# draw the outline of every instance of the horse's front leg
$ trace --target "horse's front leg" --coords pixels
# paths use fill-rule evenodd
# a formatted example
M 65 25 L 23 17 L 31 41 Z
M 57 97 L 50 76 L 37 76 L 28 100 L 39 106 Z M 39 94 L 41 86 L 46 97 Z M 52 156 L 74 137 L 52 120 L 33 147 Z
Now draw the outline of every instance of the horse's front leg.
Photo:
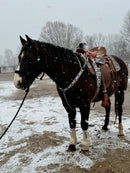
M 67 101 L 67 99 L 65 99 L 66 97 L 61 90 L 57 87 L 58 92 L 62 100 L 63 105 L 66 110 L 68 114 L 69 123 L 70 127 L 70 143 L 68 149 L 68 150 L 73 151 L 77 150 L 76 149 L 77 138 L 76 137 L 76 128 L 75 130 L 76 126 L 76 119 L 75 121 L 76 115 L 76 110 L 73 106 L 72 108 Z
M 85 105 L 80 108 L 81 116 L 81 126 L 83 133 L 82 149 L 84 151 L 88 151 L 89 149 L 89 144 L 88 131 L 87 133 L 88 127 L 88 123 L 90 108 L 90 103 L 86 105 Z
M 68 149 L 71 151 L 75 151 L 76 149 L 77 138 L 76 135 L 76 119 L 75 121 L 76 115 L 76 110 L 75 109 L 73 110 L 69 110 L 68 114 L 70 129 L 70 144 Z

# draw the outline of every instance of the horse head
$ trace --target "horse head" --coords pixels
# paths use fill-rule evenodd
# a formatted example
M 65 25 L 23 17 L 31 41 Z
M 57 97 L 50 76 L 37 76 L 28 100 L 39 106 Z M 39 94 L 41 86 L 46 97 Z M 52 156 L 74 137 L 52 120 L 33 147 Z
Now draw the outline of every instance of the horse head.
M 26 39 L 28 40 L 23 39 L 20 35 L 20 40 L 22 44 L 22 47 L 20 53 L 18 57 L 19 63 L 17 68 L 15 72 L 14 79 L 14 83 L 16 87 L 20 89 L 24 89 L 28 88 L 39 74 L 42 73 L 43 70 L 42 69 L 41 60 L 39 52 L 38 41 L 33 40 L 29 37 L 26 34 Z

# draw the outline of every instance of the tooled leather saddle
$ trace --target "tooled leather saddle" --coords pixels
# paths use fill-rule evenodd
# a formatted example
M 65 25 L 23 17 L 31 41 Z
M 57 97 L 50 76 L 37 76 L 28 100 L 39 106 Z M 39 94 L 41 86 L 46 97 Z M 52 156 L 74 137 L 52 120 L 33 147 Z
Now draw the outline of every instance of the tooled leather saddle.
M 86 58 L 88 59 L 87 62 L 87 69 L 89 69 L 90 73 L 91 74 L 96 76 L 97 82 L 97 88 L 100 88 L 102 82 L 103 90 L 106 91 L 106 89 L 109 93 L 111 92 L 107 90 L 109 86 L 111 80 L 112 86 L 111 93 L 114 93 L 114 90 L 115 92 L 118 86 L 119 80 L 117 76 L 117 72 L 120 70 L 120 66 L 116 60 L 106 53 L 107 52 L 105 47 L 96 47 L 90 50 L 81 49 L 77 49 L 77 53 L 82 54 L 81 58 L 82 58 L 84 62 Z M 95 70 L 100 69 L 97 71 Z M 96 68 L 97 67 L 99 68 Z
M 98 67 L 99 66 L 107 64 L 109 67 L 112 74 L 113 76 L 114 74 L 115 73 L 120 70 L 120 66 L 115 59 L 114 59 L 109 55 L 107 55 L 107 52 L 105 47 L 96 47 L 90 50 L 81 49 L 81 48 L 76 51 L 78 53 L 80 53 L 84 54 L 85 57 L 87 57 L 90 64 L 91 65 L 88 65 L 90 71 L 94 76 L 95 74 L 95 72 L 93 67 L 92 66 L 92 60 L 94 60 Z M 114 76 L 113 77 L 114 79 Z

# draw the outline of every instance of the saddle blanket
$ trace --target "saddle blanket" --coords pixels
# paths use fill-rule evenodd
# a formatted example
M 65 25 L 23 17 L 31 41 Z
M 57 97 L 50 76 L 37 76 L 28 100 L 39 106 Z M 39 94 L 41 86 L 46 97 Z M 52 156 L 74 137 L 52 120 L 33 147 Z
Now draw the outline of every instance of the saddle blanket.
M 108 63 L 106 59 L 106 58 L 109 59 L 110 57 L 106 56 L 107 57 L 96 57 L 95 60 L 96 64 L 98 64 L 102 65 L 106 63 Z M 111 58 L 111 63 L 112 63 L 114 68 L 115 68 L 115 69 L 117 73 L 120 69 L 120 66 L 116 60 L 112 57 Z

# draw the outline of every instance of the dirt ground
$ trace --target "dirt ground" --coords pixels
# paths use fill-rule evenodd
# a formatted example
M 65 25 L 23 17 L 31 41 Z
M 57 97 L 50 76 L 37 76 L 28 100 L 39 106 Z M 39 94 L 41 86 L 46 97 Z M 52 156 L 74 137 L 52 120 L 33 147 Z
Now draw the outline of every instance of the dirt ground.
M 99 161 L 95 163 L 95 165 L 89 170 L 84 169 L 79 167 L 76 167 L 70 164 L 71 165 L 64 165 L 58 173 L 103 173 L 130 173 L 130 148 L 129 150 L 121 149 L 111 150 L 111 149 L 102 157 L 106 158 L 104 160 L 99 162 Z M 49 96 L 58 97 L 57 92 L 55 87 L 47 82 L 45 81 L 48 81 L 48 78 L 46 78 L 41 81 L 37 80 L 34 85 L 39 87 L 32 87 L 28 97 L 30 98 L 34 98 L 40 96 Z M 129 85 L 125 95 L 124 110 L 124 115 L 130 115 L 130 103 L 129 105 L 130 97 L 130 85 Z M 9 81 L 13 80 L 13 74 L 0 74 L 0 81 Z M 46 148 L 46 146 L 51 145 L 56 145 L 57 141 L 57 140 L 61 141 L 64 139 L 55 139 L 50 145 L 50 139 L 46 137 L 49 135 L 45 134 L 46 143 L 45 141 L 44 147 L 43 145 L 42 148 Z M 104 109 L 99 105 L 102 103 L 96 103 L 95 107 L 92 106 L 92 109 L 98 111 L 102 113 L 104 113 Z M 23 97 L 22 91 L 21 93 L 19 90 L 15 96 L 10 96 L 13 97 L 9 99 L 13 100 L 18 99 L 22 99 Z M 31 140 L 33 139 L 30 139 L 31 143 L 29 145 L 33 147 L 33 151 L 37 150 L 36 149 L 36 146 L 32 144 L 35 142 Z M 114 99 L 112 96 L 112 111 L 114 111 Z M 51 136 L 55 135 L 53 131 Z M 41 137 L 44 138 L 44 136 Z M 35 137 L 32 138 L 35 139 Z M 44 141 L 43 138 L 42 141 Z M 130 144 L 130 141 L 128 141 L 129 142 Z

